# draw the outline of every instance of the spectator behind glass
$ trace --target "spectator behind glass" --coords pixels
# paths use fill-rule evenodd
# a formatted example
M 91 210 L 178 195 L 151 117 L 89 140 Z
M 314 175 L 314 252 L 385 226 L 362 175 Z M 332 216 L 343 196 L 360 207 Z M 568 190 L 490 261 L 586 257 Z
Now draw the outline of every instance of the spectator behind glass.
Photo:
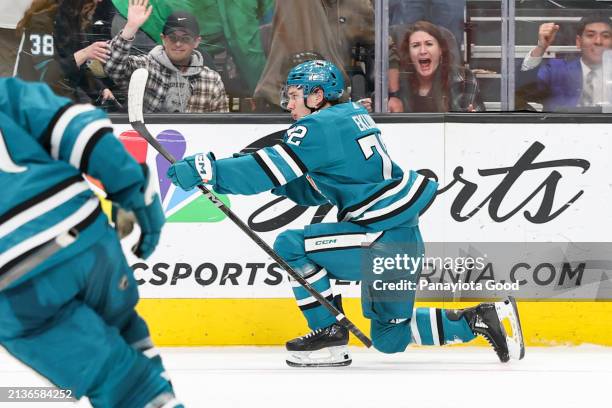
M 129 0 L 127 23 L 124 28 L 110 43 L 111 55 L 105 66 L 105 71 L 117 83 L 127 86 L 134 70 L 144 67 L 148 69 L 149 75 L 144 100 L 144 112 L 186 112 L 190 113 L 207 112 L 228 112 L 228 103 L 224 85 L 218 73 L 204 66 L 202 54 L 196 49 L 201 39 L 199 26 L 194 16 L 186 12 L 175 11 L 167 18 L 161 37 L 163 45 L 156 46 L 146 55 L 130 56 L 131 45 L 136 33 L 153 12 L 148 0 Z
M 110 89 L 112 83 L 95 77 L 88 65 L 95 69 L 96 64 L 102 64 L 106 62 L 109 52 L 108 44 L 104 41 L 97 41 L 88 45 L 87 34 L 91 27 L 93 15 L 96 9 L 97 4 L 103 0 L 60 0 L 55 19 L 53 36 L 57 58 L 65 76 L 70 85 L 75 91 L 72 99 L 81 102 L 89 102 L 88 98 L 96 102 L 103 102 L 116 99 Z M 102 73 L 101 69 L 95 70 Z
M 175 10 L 182 10 L 194 15 L 200 24 L 200 34 L 203 38 L 198 51 L 203 52 L 206 66 L 217 69 L 224 81 L 228 93 L 248 96 L 252 95 L 266 63 L 266 55 L 263 48 L 260 32 L 260 20 L 274 8 L 274 0 L 148 0 L 153 7 L 153 12 L 140 29 L 157 41 L 168 16 Z M 128 0 L 112 0 L 120 15 L 127 18 Z M 214 63 L 212 57 L 208 53 L 214 56 Z
M 56 52 L 53 38 L 54 22 L 58 5 L 56 0 L 35 0 L 25 12 L 16 29 L 21 35 L 21 40 L 14 69 L 13 75 L 29 81 L 41 81 L 47 83 L 56 94 L 66 97 L 73 97 L 74 91 L 65 79 L 63 72 L 56 58 Z
M 400 95 L 405 112 L 437 112 L 460 111 L 464 112 L 485 111 L 485 106 L 481 99 L 478 84 L 474 75 L 468 70 L 454 64 L 446 41 L 439 30 L 434 24 L 424 21 L 419 21 L 408 28 L 401 46 L 401 56 L 402 78 L 400 88 Z
M 424 20 L 446 28 L 452 32 L 459 46 L 463 43 L 464 31 L 464 13 L 466 2 L 465 0 L 389 0 L 389 25 L 413 24 L 413 23 Z
M 535 101 L 543 104 L 544 111 L 565 110 L 577 107 L 589 107 L 600 106 L 604 102 L 603 85 L 602 58 L 604 51 L 612 48 L 612 29 L 608 15 L 594 14 L 582 18 L 578 28 L 575 40 L 576 47 L 580 50 L 580 56 L 568 60 L 559 58 L 549 59 L 542 65 L 542 58 L 546 51 L 554 42 L 559 26 L 552 22 L 543 24 L 539 27 L 538 44 L 525 58 L 521 67 L 522 82 L 529 84 L 519 89 L 519 94 L 528 101 Z

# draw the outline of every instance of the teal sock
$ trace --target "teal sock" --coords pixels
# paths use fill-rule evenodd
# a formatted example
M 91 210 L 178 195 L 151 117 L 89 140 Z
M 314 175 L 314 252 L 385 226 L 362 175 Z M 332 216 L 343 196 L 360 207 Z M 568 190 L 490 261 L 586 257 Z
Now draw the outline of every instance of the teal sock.
M 441 345 L 453 343 L 461 343 L 470 341 L 476 337 L 470 328 L 465 318 L 462 316 L 455 320 L 450 318 L 446 313 L 447 309 L 427 308 L 417 308 L 413 314 L 411 324 L 412 338 L 414 343 L 424 345 Z

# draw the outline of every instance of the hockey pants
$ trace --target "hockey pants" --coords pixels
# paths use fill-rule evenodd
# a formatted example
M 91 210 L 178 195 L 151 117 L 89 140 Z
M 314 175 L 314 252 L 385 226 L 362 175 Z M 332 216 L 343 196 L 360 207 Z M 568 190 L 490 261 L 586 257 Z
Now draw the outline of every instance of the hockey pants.
M 139 297 L 136 282 L 123 254 L 115 231 L 108 227 L 106 234 L 99 242 L 63 264 L 52 268 L 15 287 L 0 293 L 0 343 L 14 356 L 48 379 L 60 388 L 72 390 L 76 398 L 87 395 L 94 407 L 118 407 L 141 408 L 161 394 L 172 394 L 172 388 L 167 378 L 159 356 L 150 340 L 147 325 L 134 309 Z
M 467 342 L 475 337 L 464 318 L 454 320 L 448 316 L 443 309 L 429 308 L 418 308 L 414 311 L 415 290 L 388 290 L 383 288 L 382 282 L 408 285 L 408 281 L 417 284 L 421 270 L 420 266 L 415 269 L 395 268 L 379 273 L 373 273 L 374 258 L 394 258 L 398 254 L 415 258 L 423 255 L 424 249 L 418 226 L 400 227 L 385 231 L 376 231 L 348 222 L 307 225 L 304 230 L 288 230 L 280 234 L 275 241 L 274 249 L 321 294 L 331 301 L 333 297 L 330 279 L 349 281 L 361 281 L 361 300 L 364 317 L 371 319 L 371 337 L 375 348 L 382 352 L 389 353 L 401 352 L 412 342 L 425 345 L 441 345 L 453 342 Z M 335 318 L 296 282 L 292 281 L 292 288 L 298 304 L 312 330 L 329 326 L 335 322 Z

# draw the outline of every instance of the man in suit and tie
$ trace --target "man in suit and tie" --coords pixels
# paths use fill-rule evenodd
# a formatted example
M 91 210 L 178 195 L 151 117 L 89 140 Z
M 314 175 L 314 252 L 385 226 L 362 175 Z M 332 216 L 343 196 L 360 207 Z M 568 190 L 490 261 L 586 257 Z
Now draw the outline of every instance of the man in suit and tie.
M 604 51 L 612 48 L 612 25 L 609 17 L 605 15 L 595 14 L 581 18 L 576 37 L 576 46 L 580 51 L 580 57 L 568 60 L 559 58 L 549 59 L 542 63 L 543 57 L 548 48 L 552 44 L 559 29 L 558 25 L 552 22 L 542 24 L 539 29 L 538 38 L 538 44 L 525 58 L 521 67 L 523 79 L 536 75 L 524 89 L 528 89 L 528 100 L 533 100 L 543 103 L 543 111 L 568 110 L 577 107 L 593 107 L 600 106 L 604 100 L 602 59 Z

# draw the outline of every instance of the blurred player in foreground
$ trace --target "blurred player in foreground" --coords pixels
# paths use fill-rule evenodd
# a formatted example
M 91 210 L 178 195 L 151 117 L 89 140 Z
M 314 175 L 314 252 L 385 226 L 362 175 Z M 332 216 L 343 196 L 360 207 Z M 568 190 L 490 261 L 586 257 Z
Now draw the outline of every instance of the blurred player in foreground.
M 100 202 L 81 175 L 85 173 L 102 182 L 110 200 L 134 214 L 141 228 L 141 237 L 133 250 L 138 257 L 147 258 L 157 245 L 164 218 L 159 199 L 149 183 L 147 173 L 124 149 L 112 132 L 112 125 L 104 112 L 89 105 L 73 105 L 67 99 L 54 95 L 47 86 L 39 83 L 27 83 L 15 78 L 0 78 L 0 183 L 3 191 L 0 197 L 0 343 L 8 352 L 62 389 L 70 389 L 76 398 L 87 396 L 94 407 L 183 407 L 176 399 L 160 358 L 151 341 L 147 325 L 134 309 L 139 297 L 133 274 L 124 256 L 116 233 L 100 209 Z
M 287 230 L 277 237 L 273 248 L 319 292 L 341 308 L 340 297 L 333 298 L 330 278 L 362 282 L 362 304 L 364 316 L 371 319 L 371 335 L 374 347 L 385 353 L 401 352 L 410 344 L 438 345 L 469 341 L 482 334 L 491 344 L 502 362 L 524 356 L 517 306 L 512 298 L 496 303 L 485 303 L 463 310 L 424 308 L 413 309 L 415 290 L 382 290 L 362 263 L 370 251 L 388 253 L 397 249 L 415 259 L 423 254 L 423 244 L 418 225 L 419 213 L 429 205 L 436 193 L 437 183 L 413 171 L 405 172 L 391 160 L 382 140 L 380 130 L 362 105 L 350 102 L 338 103 L 345 90 L 340 70 L 328 61 L 316 60 L 302 63 L 289 72 L 283 99 L 295 122 L 287 131 L 283 142 L 243 156 L 216 160 L 212 153 L 186 157 L 169 168 L 168 177 L 186 191 L 203 182 L 212 185 L 218 193 L 253 194 L 269 190 L 305 206 L 317 206 L 332 202 L 338 209 L 338 222 L 313 224 L 299 230 Z M 334 317 L 299 285 L 292 281 L 294 294 L 312 332 L 286 343 L 290 356 L 286 362 L 293 366 L 334 366 L 351 364 L 351 358 L 348 352 L 348 331 L 336 323 Z M 419 266 L 415 271 L 394 271 L 376 276 L 384 281 L 406 280 L 417 283 L 421 270 Z M 511 337 L 506 333 L 501 322 L 507 317 L 514 329 Z M 328 353 L 312 353 L 321 349 Z

